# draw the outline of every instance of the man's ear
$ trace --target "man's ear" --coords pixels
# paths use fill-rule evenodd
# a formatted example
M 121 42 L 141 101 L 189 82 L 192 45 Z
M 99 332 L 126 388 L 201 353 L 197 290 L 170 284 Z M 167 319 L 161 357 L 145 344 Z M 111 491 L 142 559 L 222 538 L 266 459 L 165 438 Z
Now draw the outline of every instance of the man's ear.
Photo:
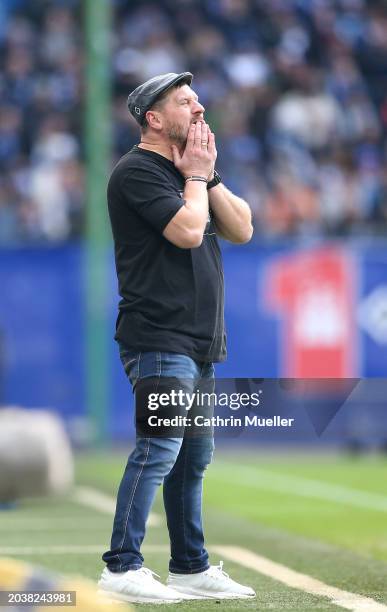
M 153 129 L 159 131 L 162 129 L 162 119 L 161 115 L 158 111 L 154 110 L 149 110 L 148 112 L 147 110 L 145 117 L 147 121 L 149 126 Z

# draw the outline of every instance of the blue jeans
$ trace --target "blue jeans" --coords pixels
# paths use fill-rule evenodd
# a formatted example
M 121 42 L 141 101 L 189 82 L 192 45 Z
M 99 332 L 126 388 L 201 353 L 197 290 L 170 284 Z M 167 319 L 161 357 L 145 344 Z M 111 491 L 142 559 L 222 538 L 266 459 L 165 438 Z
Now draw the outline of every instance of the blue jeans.
M 170 571 L 176 573 L 196 573 L 209 569 L 208 554 L 205 548 L 202 521 L 202 483 L 205 469 L 212 459 L 214 444 L 212 435 L 194 437 L 167 438 L 157 437 L 136 437 L 136 446 L 130 456 L 119 488 L 110 549 L 102 556 L 110 571 L 117 572 L 139 569 L 144 561 L 139 549 L 144 539 L 146 522 L 158 487 L 163 481 L 163 496 L 171 545 Z M 183 354 L 163 352 L 140 352 L 120 347 L 120 356 L 125 370 L 135 390 L 137 381 L 151 377 L 177 377 L 192 382 L 192 392 L 196 389 L 199 379 L 214 379 L 214 368 L 212 363 L 200 363 Z

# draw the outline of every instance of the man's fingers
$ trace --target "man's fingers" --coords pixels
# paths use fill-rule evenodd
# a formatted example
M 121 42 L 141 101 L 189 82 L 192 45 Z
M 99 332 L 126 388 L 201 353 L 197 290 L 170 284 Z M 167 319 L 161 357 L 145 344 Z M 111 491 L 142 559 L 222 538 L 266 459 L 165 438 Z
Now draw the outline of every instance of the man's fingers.
M 187 144 L 191 149 L 194 145 L 194 143 L 196 126 L 195 124 L 191 124 L 188 134 L 187 140 Z
M 215 135 L 209 130 L 208 150 L 212 157 L 215 156 L 216 156 L 217 153 L 215 143 Z
M 202 148 L 206 148 L 208 146 L 209 136 L 209 128 L 208 124 L 204 123 L 202 126 L 201 140 L 201 144 Z
M 202 123 L 201 121 L 197 121 L 195 125 L 195 130 L 194 139 L 195 147 L 199 148 L 201 147 L 202 133 Z

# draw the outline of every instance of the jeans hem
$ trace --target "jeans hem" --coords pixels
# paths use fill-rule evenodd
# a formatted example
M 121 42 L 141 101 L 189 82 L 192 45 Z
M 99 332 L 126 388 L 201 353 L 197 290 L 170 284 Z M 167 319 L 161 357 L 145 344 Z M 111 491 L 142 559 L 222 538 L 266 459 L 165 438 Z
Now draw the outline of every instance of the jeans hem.
M 174 569 L 172 571 L 171 567 L 169 570 L 170 574 L 184 575 L 185 574 L 187 575 L 201 573 L 209 569 L 211 565 L 207 564 L 203 567 L 198 569 L 190 569 L 186 570 Z
M 107 565 L 108 570 L 112 572 L 113 573 L 124 573 L 128 571 L 132 571 L 136 570 L 141 569 L 142 565 L 143 564 L 131 564 L 127 565 L 121 565 L 119 569 L 117 568 L 112 568 Z

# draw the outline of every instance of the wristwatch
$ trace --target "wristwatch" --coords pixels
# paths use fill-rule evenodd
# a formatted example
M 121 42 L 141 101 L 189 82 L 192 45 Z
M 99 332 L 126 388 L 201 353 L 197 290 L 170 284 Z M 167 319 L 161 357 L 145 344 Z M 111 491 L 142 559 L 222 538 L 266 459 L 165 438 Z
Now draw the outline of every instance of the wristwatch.
M 219 174 L 215 169 L 214 171 L 214 178 L 210 181 L 207 184 L 207 190 L 208 190 L 214 187 L 219 184 L 222 180 L 220 175 Z

